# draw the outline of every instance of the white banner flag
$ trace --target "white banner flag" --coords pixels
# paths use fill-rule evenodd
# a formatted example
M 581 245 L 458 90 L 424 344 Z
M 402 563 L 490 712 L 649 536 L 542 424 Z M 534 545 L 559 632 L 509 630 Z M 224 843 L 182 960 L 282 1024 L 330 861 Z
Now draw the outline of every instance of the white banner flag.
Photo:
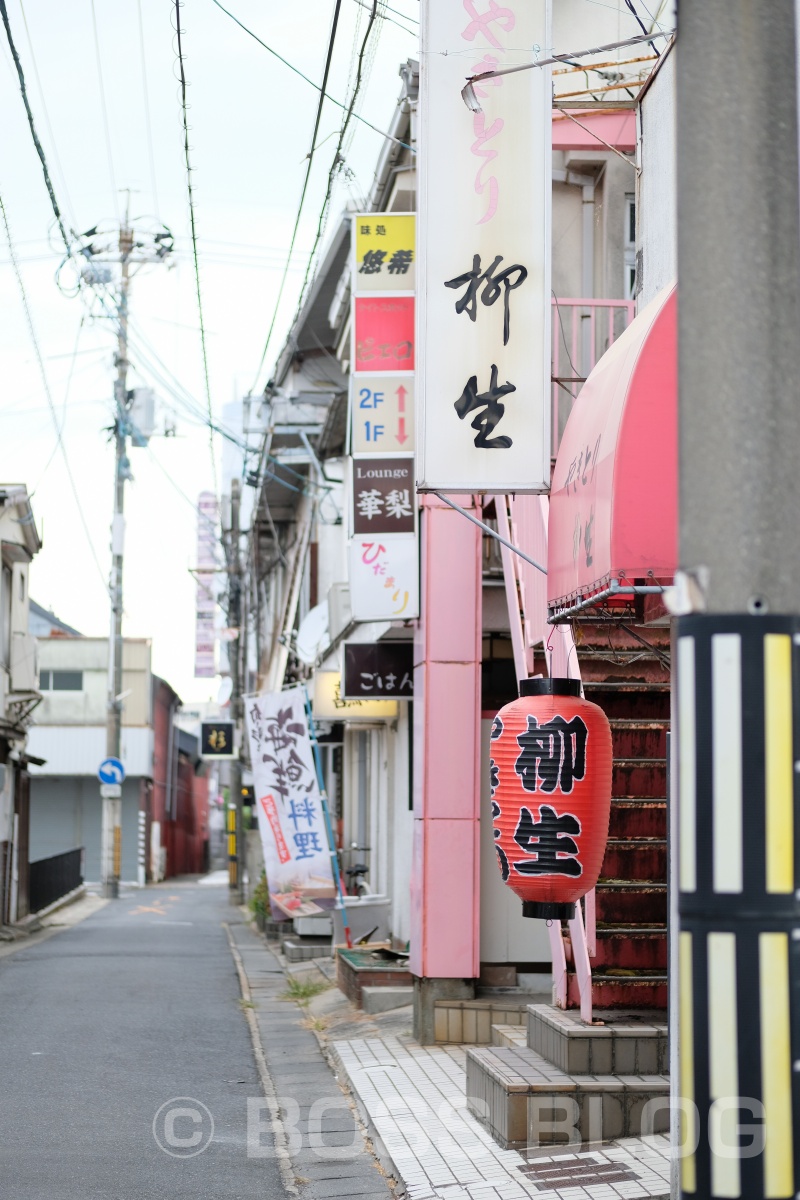
M 329 906 L 336 894 L 320 794 L 306 714 L 303 688 L 297 687 L 278 693 L 265 694 L 244 700 L 254 782 L 255 802 L 264 854 L 267 881 L 273 913 L 278 918 L 310 915 Z
M 428 0 L 422 3 L 419 156 L 417 398 L 417 477 L 419 489 L 466 493 L 546 492 L 550 482 L 550 283 L 551 97 L 549 68 L 537 68 L 476 83 L 471 111 L 460 95 L 468 76 L 529 64 L 550 53 L 550 0 Z

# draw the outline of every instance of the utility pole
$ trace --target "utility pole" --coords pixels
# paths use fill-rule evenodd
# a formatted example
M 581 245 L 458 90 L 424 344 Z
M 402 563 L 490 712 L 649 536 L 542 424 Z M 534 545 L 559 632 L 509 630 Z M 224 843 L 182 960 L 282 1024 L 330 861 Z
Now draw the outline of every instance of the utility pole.
M 124 222 L 114 236 L 102 233 L 96 228 L 85 234 L 82 252 L 88 263 L 119 263 L 120 274 L 116 305 L 117 343 L 113 433 L 115 445 L 115 466 L 113 512 L 111 531 L 112 562 L 109 589 L 111 615 L 109 645 L 106 750 L 107 757 L 121 760 L 121 740 L 123 701 L 123 647 L 122 624 L 123 610 L 124 502 L 125 482 L 132 478 L 128 456 L 128 439 L 133 431 L 130 415 L 132 397 L 127 388 L 129 303 L 132 268 L 162 261 L 172 252 L 172 234 L 164 227 L 155 233 L 145 233 L 132 225 L 130 217 L 130 194 L 128 190 Z M 102 784 L 101 880 L 104 896 L 118 898 L 121 868 L 122 784 Z M 94 267 L 86 267 L 83 276 L 94 286 L 107 280 L 98 276 Z
M 242 570 L 240 540 L 240 480 L 234 476 L 231 482 L 231 523 L 228 553 L 228 628 L 238 630 L 238 637 L 230 643 L 231 711 L 235 726 L 242 739 L 242 669 L 243 626 L 242 619 Z M 242 872 L 244 853 L 242 822 L 242 779 L 241 758 L 237 756 L 230 761 L 230 791 L 228 817 L 229 841 L 229 896 L 232 904 L 239 905 L 243 901 Z
M 797 33 L 795 0 L 681 0 L 677 60 L 677 103 L 679 318 L 680 574 L 676 581 L 674 700 L 677 718 L 677 885 L 679 921 L 677 971 L 681 1120 L 681 1194 L 686 1197 L 789 1197 L 800 1192 L 800 979 L 797 938 L 800 919 L 800 562 L 797 532 L 800 491 L 798 456 L 800 368 L 800 210 L 798 191 Z

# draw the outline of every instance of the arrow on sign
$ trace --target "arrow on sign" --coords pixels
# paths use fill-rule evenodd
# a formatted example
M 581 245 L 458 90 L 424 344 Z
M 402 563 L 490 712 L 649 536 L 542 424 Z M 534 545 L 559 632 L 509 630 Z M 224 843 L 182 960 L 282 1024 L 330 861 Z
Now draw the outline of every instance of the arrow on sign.
M 407 440 L 407 436 L 405 432 L 405 420 L 402 416 L 398 418 L 398 431 L 396 437 L 397 441 L 402 444 Z
M 407 393 L 407 391 L 402 384 L 396 390 L 396 394 L 398 397 L 398 412 L 402 414 L 405 413 L 405 400 Z

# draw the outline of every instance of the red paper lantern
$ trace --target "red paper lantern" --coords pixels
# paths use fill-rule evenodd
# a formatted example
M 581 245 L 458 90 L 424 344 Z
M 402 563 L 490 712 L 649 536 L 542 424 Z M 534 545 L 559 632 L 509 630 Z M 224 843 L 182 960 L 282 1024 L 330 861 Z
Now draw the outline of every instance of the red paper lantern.
M 601 709 L 580 696 L 580 681 L 567 679 L 528 679 L 520 682 L 520 698 L 502 708 L 492 722 L 491 761 L 492 814 L 496 850 L 503 879 L 523 901 L 523 916 L 566 920 L 574 916 L 575 902 L 596 886 L 607 843 L 612 785 L 612 741 L 609 721 Z

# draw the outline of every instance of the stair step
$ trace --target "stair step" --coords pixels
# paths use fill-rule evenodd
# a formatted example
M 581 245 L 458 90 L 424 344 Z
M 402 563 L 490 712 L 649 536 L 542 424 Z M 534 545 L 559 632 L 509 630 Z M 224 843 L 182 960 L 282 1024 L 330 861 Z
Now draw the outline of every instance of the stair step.
M 622 968 L 637 971 L 661 972 L 667 968 L 668 950 L 666 927 L 634 927 L 623 928 L 619 927 L 600 928 L 596 929 L 596 954 L 590 958 L 593 975 L 605 968 Z M 569 934 L 565 938 L 565 950 L 568 962 L 572 961 L 572 955 Z
M 588 1026 L 581 1019 L 579 1013 L 539 1003 L 527 1006 L 527 1045 L 560 1070 L 572 1075 L 587 1074 L 592 1076 L 666 1073 L 668 1069 L 668 1054 L 666 1013 L 652 1012 L 642 1015 L 595 1008 L 593 1025 Z
M 608 1009 L 662 1009 L 667 1005 L 668 989 L 666 972 L 659 974 L 653 971 L 625 976 L 616 976 L 600 971 L 592 972 L 593 1004 Z M 568 1003 L 576 1008 L 581 1004 L 577 976 L 570 974 L 567 981 Z
M 637 758 L 648 759 L 666 759 L 666 737 L 668 722 L 655 720 L 611 719 L 613 753 L 615 758 L 632 759 Z
M 582 1141 L 593 1142 L 642 1135 L 642 1117 L 654 1116 L 655 1124 L 644 1132 L 666 1132 L 669 1119 L 669 1078 L 664 1075 L 607 1075 L 601 1078 L 589 1075 L 571 1075 L 559 1070 L 539 1054 L 527 1048 L 497 1047 L 475 1047 L 467 1050 L 467 1108 L 505 1150 L 567 1142 L 567 1131 L 553 1125 L 566 1112 L 573 1119 Z
M 494 1024 L 491 1029 L 491 1042 L 492 1046 L 509 1047 L 527 1047 L 527 1028 L 523 1025 L 512 1025 Z
M 667 809 L 666 800 L 621 798 L 612 800 L 609 828 L 611 838 L 666 837 L 667 829 Z
M 666 796 L 666 759 L 615 759 L 613 763 L 612 780 L 613 794 L 617 796 L 646 796 L 661 798 Z
M 615 838 L 609 840 L 601 869 L 601 877 L 628 880 L 659 880 L 666 877 L 667 863 L 667 844 L 664 838 Z
M 658 882 L 631 882 L 620 880 L 601 880 L 596 886 L 596 911 L 597 919 L 607 924 L 617 924 L 622 923 L 635 924 L 639 922 L 650 924 L 665 923 L 667 918 L 667 894 L 666 883 Z

